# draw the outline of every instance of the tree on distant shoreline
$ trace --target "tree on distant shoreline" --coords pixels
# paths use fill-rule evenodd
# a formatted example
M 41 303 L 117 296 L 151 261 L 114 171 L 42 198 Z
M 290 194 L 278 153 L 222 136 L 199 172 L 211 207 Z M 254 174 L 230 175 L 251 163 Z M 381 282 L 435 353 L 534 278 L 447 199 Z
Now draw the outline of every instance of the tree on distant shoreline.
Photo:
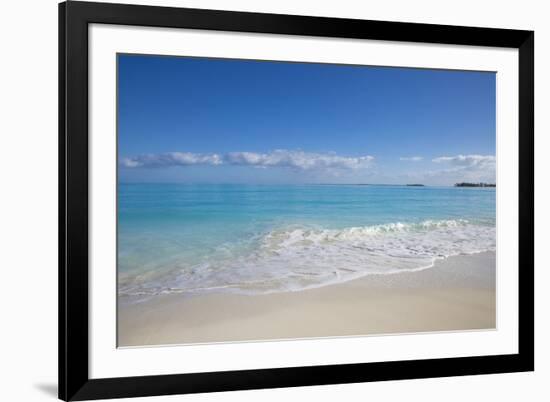
M 473 183 L 464 182 L 460 183 L 456 183 L 455 186 L 456 187 L 496 187 L 496 184 L 485 183 L 479 182 L 481 183 Z

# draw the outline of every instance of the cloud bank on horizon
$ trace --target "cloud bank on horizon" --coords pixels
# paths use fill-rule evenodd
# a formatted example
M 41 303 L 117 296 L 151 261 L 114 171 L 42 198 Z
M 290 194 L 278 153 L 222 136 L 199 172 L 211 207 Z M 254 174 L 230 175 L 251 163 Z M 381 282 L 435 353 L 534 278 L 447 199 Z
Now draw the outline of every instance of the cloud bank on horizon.
M 198 154 L 187 152 L 171 152 L 159 154 L 150 154 L 140 155 L 130 158 L 124 158 L 121 162 L 122 166 L 129 168 L 138 168 L 142 167 L 149 168 L 177 166 L 204 165 L 215 166 L 220 165 L 249 166 L 261 168 L 276 167 L 285 167 L 296 171 L 307 170 L 340 169 L 359 169 L 368 167 L 375 157 L 369 155 L 354 157 L 339 156 L 331 153 L 327 154 L 313 153 L 301 151 L 276 150 L 268 153 L 242 152 L 231 152 L 224 154 Z
M 486 155 L 458 155 L 456 156 L 443 156 L 432 159 L 433 162 L 438 163 L 449 163 L 455 166 L 466 168 L 495 168 L 496 159 L 494 156 Z
M 317 153 L 298 150 L 284 150 L 280 149 L 264 153 L 248 152 L 209 153 L 205 154 L 188 152 L 170 152 L 155 154 L 146 154 L 125 158 L 120 161 L 121 166 L 128 169 L 147 168 L 162 168 L 196 166 L 216 167 L 221 166 L 234 166 L 260 168 L 264 169 L 273 168 L 285 168 L 297 175 L 301 172 L 307 173 L 316 172 L 320 174 L 327 173 L 333 174 L 331 180 L 334 176 L 338 176 L 337 172 L 352 172 L 356 181 L 361 179 L 361 172 L 371 172 L 375 164 L 375 157 L 371 155 L 357 156 L 344 156 L 333 153 Z M 439 184 L 465 181 L 494 183 L 496 179 L 496 156 L 475 154 L 467 155 L 460 154 L 452 156 L 445 155 L 425 160 L 423 156 L 400 157 L 398 161 L 407 162 L 416 162 L 424 167 L 413 171 L 404 166 L 401 174 L 397 173 L 395 177 L 405 181 L 409 180 L 424 182 L 430 184 Z M 393 166 L 400 165 L 394 162 Z
M 432 159 L 433 163 L 445 165 L 444 169 L 430 171 L 426 173 L 426 178 L 438 178 L 456 182 L 477 182 L 496 183 L 496 157 L 491 155 L 480 155 L 474 154 L 472 155 L 443 156 Z

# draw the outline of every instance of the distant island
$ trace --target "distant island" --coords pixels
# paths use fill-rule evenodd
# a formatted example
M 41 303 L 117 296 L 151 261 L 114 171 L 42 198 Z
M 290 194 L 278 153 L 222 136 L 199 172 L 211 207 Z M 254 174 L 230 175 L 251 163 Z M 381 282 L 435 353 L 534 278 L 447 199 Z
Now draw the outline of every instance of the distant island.
M 424 187 L 426 185 L 422 184 L 406 184 L 406 186 L 420 187 Z
M 457 183 L 453 186 L 458 187 L 496 187 L 496 184 L 482 183 L 473 183 L 464 182 L 460 183 Z

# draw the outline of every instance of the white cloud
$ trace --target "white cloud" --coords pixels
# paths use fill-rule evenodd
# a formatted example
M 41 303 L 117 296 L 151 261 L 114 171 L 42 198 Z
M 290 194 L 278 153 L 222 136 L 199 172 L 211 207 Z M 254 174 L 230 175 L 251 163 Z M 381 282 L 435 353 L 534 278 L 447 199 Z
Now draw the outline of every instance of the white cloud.
M 223 155 L 215 154 L 197 154 L 185 152 L 174 152 L 159 154 L 149 154 L 123 159 L 121 164 L 127 168 L 150 167 L 186 166 L 193 165 L 223 165 L 250 166 L 262 168 L 275 167 L 286 167 L 295 170 L 345 169 L 352 170 L 368 167 L 374 158 L 370 155 L 354 157 L 348 157 L 331 154 L 310 153 L 301 151 L 277 150 L 267 153 L 241 152 L 231 152 Z
M 122 165 L 129 168 L 144 167 L 157 167 L 178 166 L 201 165 L 218 165 L 222 164 L 222 158 L 217 154 L 197 154 L 186 152 L 168 152 L 170 153 L 140 155 L 132 158 L 124 158 L 122 161 Z
M 434 158 L 432 161 L 436 163 L 449 163 L 455 166 L 471 168 L 474 167 L 494 167 L 497 159 L 493 156 L 487 155 L 458 155 L 456 156 L 445 156 Z
M 335 169 L 357 169 L 367 167 L 374 158 L 371 156 L 349 157 L 340 156 L 333 154 L 327 154 L 309 153 L 301 151 L 276 150 L 265 154 L 246 152 L 234 152 L 226 154 L 224 159 L 228 164 L 237 165 L 245 165 L 263 167 L 271 167 L 276 166 L 283 167 L 287 167 L 298 170 Z
M 496 180 L 496 160 L 495 156 L 489 155 L 477 155 L 472 155 L 443 156 L 432 159 L 433 162 L 450 166 L 447 168 L 436 171 L 428 172 L 426 176 L 433 177 L 445 178 L 449 181 L 458 182 L 464 181 L 473 182 L 487 182 L 494 183 Z
M 414 162 L 418 162 L 423 160 L 423 157 L 421 156 L 412 156 L 410 157 L 399 157 L 400 161 L 407 161 Z

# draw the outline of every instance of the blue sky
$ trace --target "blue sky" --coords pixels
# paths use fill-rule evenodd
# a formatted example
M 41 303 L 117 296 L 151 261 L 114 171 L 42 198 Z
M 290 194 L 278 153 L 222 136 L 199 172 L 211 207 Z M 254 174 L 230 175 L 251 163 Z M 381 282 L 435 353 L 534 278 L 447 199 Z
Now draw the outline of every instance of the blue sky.
M 118 55 L 118 131 L 119 177 L 122 182 L 257 183 L 381 183 L 396 184 L 417 183 L 447 185 L 460 181 L 495 181 L 495 73 L 256 61 L 127 55 Z

